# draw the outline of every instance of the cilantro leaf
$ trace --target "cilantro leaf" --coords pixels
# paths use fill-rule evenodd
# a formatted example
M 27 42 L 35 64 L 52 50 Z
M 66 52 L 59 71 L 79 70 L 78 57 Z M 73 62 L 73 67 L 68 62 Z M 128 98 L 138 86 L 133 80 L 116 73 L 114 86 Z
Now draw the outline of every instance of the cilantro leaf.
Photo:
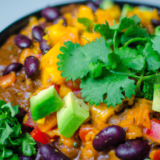
M 121 39 L 122 33 L 121 33 L 117 31 L 114 32 L 113 41 L 114 49 L 117 49 L 121 42 Z
M 18 156 L 19 155 L 15 154 L 14 155 L 8 158 L 5 159 L 7 160 L 19 160 Z
M 135 25 L 140 24 L 141 19 L 136 15 L 133 16 L 129 18 L 125 17 L 126 18 L 121 19 L 120 23 L 117 24 L 112 26 L 111 29 L 116 30 L 120 31 L 119 32 L 123 31 L 123 30 L 133 26 L 137 26 Z
M 143 54 L 145 57 L 146 62 L 148 71 L 153 71 L 153 72 L 158 70 L 160 67 L 160 57 L 157 52 L 153 50 L 152 45 L 151 43 L 147 43 L 144 48 L 143 50 Z
M 17 106 L 13 106 L 12 108 L 12 103 L 8 103 L 4 105 L 3 104 L 2 108 L 6 108 L 10 110 L 11 114 L 12 118 L 13 117 L 17 114 L 18 114 L 19 110 L 18 109 L 18 104 Z
M 13 152 L 12 151 L 5 148 L 3 148 L 3 150 L 2 157 L 7 158 L 11 156 L 12 156 Z
M 4 145 L 4 144 L 7 139 L 13 132 L 12 128 L 9 126 L 7 122 L 5 122 L 5 125 L 2 129 L 2 126 L 0 126 L 1 129 L 0 134 L 1 135 L 0 138 L 0 144 L 3 145 Z
M 105 40 L 105 39 L 101 37 L 100 39 L 95 39 L 97 40 L 93 41 L 89 44 L 84 45 L 84 46 L 79 48 L 79 50 L 83 52 L 86 58 L 87 58 L 91 61 L 98 60 L 100 60 L 105 63 L 106 61 L 107 63 L 107 56 L 111 51 L 111 49 L 109 45 Z
M 102 65 L 99 61 L 99 63 L 95 63 L 91 62 L 88 67 L 90 71 L 91 75 L 91 77 L 99 77 L 102 73 Z
M 95 25 L 94 31 L 95 29 L 95 31 L 100 33 L 102 37 L 104 37 L 106 40 L 111 39 L 113 38 L 114 32 L 114 31 L 110 29 L 108 22 L 106 20 L 105 24 L 99 24 Z
M 62 77 L 67 77 L 67 80 L 73 79 L 73 81 L 77 79 L 78 78 L 82 78 L 87 75 L 88 71 L 88 67 L 90 60 L 86 59 L 86 58 L 82 51 L 79 50 L 80 45 L 72 43 L 73 42 L 67 41 L 69 42 L 64 43 L 65 47 L 61 47 L 59 50 L 65 54 L 60 54 L 56 57 L 61 60 L 58 62 L 59 70 L 64 72 L 61 73 Z
M 16 155 L 22 153 L 23 155 L 30 156 L 34 154 L 35 154 L 35 149 L 34 147 L 36 143 L 35 142 L 31 137 L 29 134 L 22 134 L 21 127 L 20 123 L 18 121 L 15 116 L 18 112 L 18 106 L 12 106 L 12 103 L 7 103 L 6 105 L 4 101 L 0 101 L 0 157 L 2 157 L 2 159 L 11 160 L 11 159 L 15 160 L 19 160 L 18 156 Z M 23 152 L 20 152 L 21 151 Z
M 58 59 L 60 59 L 60 62 L 58 62 L 59 70 L 64 72 L 61 73 L 62 77 L 67 77 L 67 81 L 68 80 L 72 79 L 73 81 L 77 79 L 78 78 L 82 78 L 86 76 L 90 71 L 89 68 L 89 64 L 94 61 L 99 60 L 103 62 L 107 62 L 107 56 L 111 51 L 109 44 L 106 42 L 104 38 L 100 38 L 100 39 L 101 40 L 97 39 L 89 44 L 87 44 L 82 47 L 80 47 L 80 45 L 69 42 L 64 43 L 65 45 L 65 47 L 61 47 L 60 51 L 64 53 L 65 54 L 60 54 L 58 55 Z
M 144 99 L 152 100 L 153 99 L 153 95 L 154 87 L 152 83 L 144 82 L 142 86 L 142 90 L 138 96 L 141 97 L 146 98 Z
M 22 148 L 21 146 L 23 155 L 28 156 L 30 156 L 36 154 L 36 152 L 34 146 L 35 144 L 36 146 L 36 143 L 31 136 L 27 133 L 24 135 L 23 134 L 22 141 Z
M 142 37 L 143 38 L 147 38 L 148 36 L 147 30 L 145 28 L 141 28 L 138 26 L 134 26 L 136 27 L 131 27 L 127 29 L 127 31 L 123 34 L 121 38 L 121 42 L 123 45 L 128 41 L 131 39 L 136 38 Z
M 152 43 L 152 45 L 153 49 L 159 53 L 160 55 L 160 44 L 159 46 L 160 40 L 160 36 L 155 36 L 152 40 L 153 45 Z
M 84 25 L 85 26 L 87 31 L 89 32 L 91 27 L 94 25 L 93 21 L 87 18 L 78 18 L 78 22 Z
M 120 71 L 121 70 L 124 71 L 124 69 L 122 68 L 124 68 L 128 67 L 126 68 L 131 69 L 138 71 L 142 70 L 142 69 L 144 66 L 144 60 L 143 56 L 138 54 L 137 50 L 126 47 L 122 47 L 116 50 L 115 51 L 116 54 L 119 55 L 120 59 L 120 63 L 118 67 Z
M 5 101 L 1 100 L 0 101 L 0 109 L 5 103 Z
M 115 107 L 116 105 L 122 103 L 122 99 L 124 99 L 126 95 L 126 97 L 131 98 L 131 95 L 135 95 L 135 87 L 134 80 L 129 79 L 127 76 L 124 76 L 111 73 L 108 73 L 104 78 L 98 79 L 89 78 L 85 79 L 82 80 L 81 85 L 80 87 L 82 88 L 81 93 L 82 91 L 82 97 L 85 97 L 85 101 L 89 101 L 89 104 L 94 104 L 98 105 L 102 102 L 106 103 L 108 107 L 111 105 Z M 123 91 L 125 92 L 125 96 L 123 95 Z M 108 96 L 104 99 L 104 95 Z

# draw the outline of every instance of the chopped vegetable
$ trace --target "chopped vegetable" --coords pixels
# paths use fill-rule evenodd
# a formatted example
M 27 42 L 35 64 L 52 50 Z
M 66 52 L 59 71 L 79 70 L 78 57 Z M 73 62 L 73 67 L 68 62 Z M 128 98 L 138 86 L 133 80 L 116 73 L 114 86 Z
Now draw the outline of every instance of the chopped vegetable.
M 99 7 L 103 9 L 107 9 L 111 8 L 114 4 L 112 0 L 103 0 Z
M 155 142 L 156 142 L 160 143 L 160 121 L 154 118 L 150 121 L 151 123 L 151 129 L 144 128 L 143 131 L 143 132 L 146 136 L 148 138 L 154 141 Z
M 31 156 L 35 154 L 36 154 L 35 147 L 35 142 L 28 133 L 24 134 L 22 134 L 21 127 L 20 123 L 18 121 L 15 117 L 16 114 L 18 114 L 18 106 L 12 106 L 12 104 L 10 103 L 5 104 L 5 101 L 1 100 L 0 101 L 0 129 L 1 127 L 0 136 L 0 157 L 3 159 L 7 159 L 7 158 L 11 160 L 18 160 L 18 153 L 21 153 L 26 156 Z
M 108 107 L 111 106 L 115 107 L 117 104 L 121 104 L 123 99 L 126 97 L 131 99 L 131 95 L 143 95 L 143 97 L 151 98 L 152 90 L 150 90 L 148 94 L 146 92 L 155 82 L 160 75 L 156 73 L 160 67 L 160 49 L 159 45 L 160 37 L 156 36 L 152 37 L 147 33 L 146 29 L 142 28 L 140 24 L 140 18 L 135 15 L 129 18 L 125 17 L 119 23 L 109 27 L 108 23 L 100 25 L 100 24 L 95 25 L 95 31 L 100 33 L 102 36 L 99 40 L 97 39 L 90 43 L 83 46 L 78 45 L 68 41 L 65 43 L 65 47 L 61 47 L 60 51 L 64 54 L 58 54 L 58 59 L 60 59 L 60 62 L 58 62 L 59 70 L 63 72 L 60 74 L 68 80 L 81 78 L 81 83 L 80 88 L 82 88 L 82 97 L 85 98 L 85 101 L 92 105 L 93 104 L 99 105 L 101 102 L 106 103 Z M 141 84 L 147 85 L 146 89 L 141 90 Z M 147 95 L 142 94 L 146 93 Z
M 65 104 L 64 107 L 60 109 L 57 113 L 58 127 L 59 131 L 64 137 L 69 138 L 73 135 L 78 128 L 89 116 L 89 108 L 84 102 L 82 99 L 78 99 L 71 91 L 70 94 L 69 92 L 65 98 L 64 96 L 64 100 Z
M 38 129 L 34 129 L 30 134 L 32 138 L 36 141 L 41 143 L 44 144 L 50 143 L 50 141 L 47 135 L 39 130 Z
M 150 152 L 149 157 L 153 160 L 160 160 L 160 150 L 158 149 L 156 150 L 154 150 Z
M 31 115 L 34 121 L 38 121 L 37 120 L 45 117 L 46 116 L 47 116 L 52 113 L 59 110 L 63 105 L 64 103 L 63 101 L 59 96 L 55 88 L 53 87 L 55 86 L 50 86 L 50 87 L 41 91 L 35 96 L 31 97 L 30 101 L 31 105 L 30 111 L 31 109 Z
M 16 79 L 16 75 L 15 72 L 11 72 L 11 73 L 2 77 L 0 77 L 0 86 L 4 88 L 6 88 L 10 87 L 14 84 Z
M 121 16 L 121 18 L 127 17 L 128 13 L 133 10 L 133 7 L 131 5 L 127 4 L 123 5 L 123 7 L 121 13 L 122 11 Z
M 154 86 L 154 90 L 153 103 L 152 109 L 155 111 L 160 112 L 160 85 L 159 84 L 155 84 Z

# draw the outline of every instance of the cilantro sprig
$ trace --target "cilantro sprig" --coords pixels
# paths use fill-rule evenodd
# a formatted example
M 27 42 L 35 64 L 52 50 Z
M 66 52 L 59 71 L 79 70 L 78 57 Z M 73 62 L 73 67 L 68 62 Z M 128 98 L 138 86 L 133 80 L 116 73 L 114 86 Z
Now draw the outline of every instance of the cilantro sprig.
M 0 101 L 0 156 L 2 160 L 4 159 L 5 160 L 9 159 L 12 160 L 19 160 L 18 155 L 20 153 L 21 153 L 26 156 L 31 156 L 35 154 L 36 154 L 35 147 L 34 147 L 36 143 L 28 133 L 24 134 L 22 134 L 21 127 L 20 123 L 18 121 L 15 116 L 19 112 L 18 107 L 19 106 L 12 106 L 12 103 L 7 103 L 6 105 L 5 101 L 1 100 Z
M 153 86 L 160 77 L 159 68 L 160 70 L 160 44 L 159 46 L 160 37 L 148 34 L 146 30 L 141 26 L 139 17 L 135 15 L 129 18 L 123 18 L 119 23 L 114 25 L 110 27 L 106 21 L 105 24 L 98 24 L 94 25 L 94 31 L 100 33 L 102 37 L 90 43 L 83 46 L 69 42 L 65 42 L 63 47 L 59 50 L 64 54 L 58 54 L 59 63 L 58 61 L 59 70 L 62 71 L 62 76 L 67 78 L 67 80 L 71 80 L 81 79 L 82 97 L 84 97 L 87 102 L 98 105 L 102 102 L 107 104 L 108 107 L 112 105 L 114 107 L 118 104 L 122 103 L 122 100 L 126 97 L 131 98 L 131 95 L 134 95 L 146 98 L 151 99 L 153 94 Z M 90 20 L 87 24 L 91 24 Z M 150 92 L 147 91 L 150 89 Z

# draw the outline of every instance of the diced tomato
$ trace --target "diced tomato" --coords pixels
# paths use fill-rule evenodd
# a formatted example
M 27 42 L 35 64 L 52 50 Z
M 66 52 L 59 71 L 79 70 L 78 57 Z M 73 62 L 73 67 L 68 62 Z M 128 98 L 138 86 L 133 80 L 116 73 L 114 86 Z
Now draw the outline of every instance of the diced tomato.
M 80 128 L 79 132 L 79 136 L 82 141 L 85 142 L 85 137 L 92 129 L 93 131 L 93 127 L 92 127 L 88 125 L 82 125 Z
M 143 128 L 143 133 L 150 139 L 156 142 L 160 143 L 160 121 L 154 118 L 150 121 L 151 123 L 151 129 L 150 130 L 146 128 L 144 130 Z
M 35 129 L 30 133 L 30 134 L 32 138 L 36 141 L 41 143 L 44 144 L 50 143 L 49 137 L 43 132 L 39 131 L 41 130 Z
M 24 116 L 23 123 L 23 124 L 32 128 L 34 127 L 34 123 L 32 119 L 30 111 Z

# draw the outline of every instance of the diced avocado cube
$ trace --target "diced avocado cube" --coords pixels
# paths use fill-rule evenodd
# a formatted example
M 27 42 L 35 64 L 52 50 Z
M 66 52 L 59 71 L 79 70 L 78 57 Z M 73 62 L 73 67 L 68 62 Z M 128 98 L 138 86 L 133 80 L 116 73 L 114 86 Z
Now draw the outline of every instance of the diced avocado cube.
M 123 6 L 120 19 L 121 19 L 125 17 L 127 17 L 128 13 L 132 11 L 133 9 L 133 7 L 131 5 L 127 4 L 123 5 Z
M 84 102 L 82 99 L 78 99 L 72 92 L 69 92 L 64 98 L 65 105 L 57 112 L 57 115 L 58 127 L 60 134 L 67 138 L 70 138 L 84 121 L 89 117 L 89 108 Z
M 153 101 L 152 110 L 159 112 L 160 112 L 160 85 L 156 84 L 155 83 L 154 88 Z
M 30 102 L 30 107 L 31 115 L 34 121 L 38 121 L 36 120 L 41 119 L 56 111 L 58 111 L 64 104 L 63 100 L 61 99 L 56 90 L 54 87 L 55 86 L 52 86 L 48 88 L 41 91 L 35 96 L 31 97 Z
M 111 0 L 103 0 L 101 4 L 98 6 L 102 9 L 107 9 L 111 8 L 114 4 L 115 3 Z

